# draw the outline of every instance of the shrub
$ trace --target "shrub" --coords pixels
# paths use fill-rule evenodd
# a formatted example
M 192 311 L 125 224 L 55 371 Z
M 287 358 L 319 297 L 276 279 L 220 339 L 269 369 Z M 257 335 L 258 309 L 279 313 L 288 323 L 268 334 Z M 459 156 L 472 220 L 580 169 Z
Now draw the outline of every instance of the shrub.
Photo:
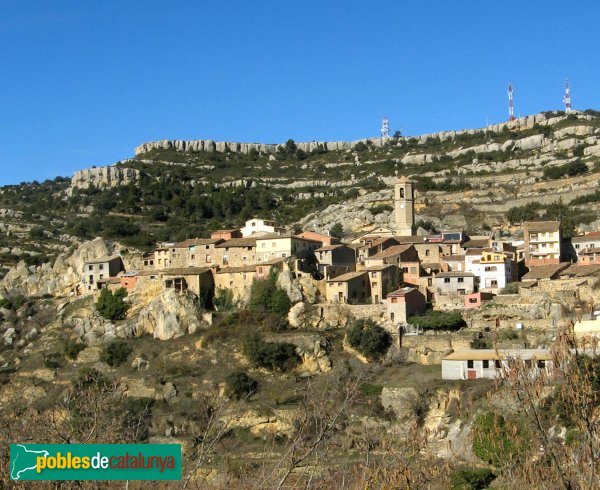
M 113 292 L 105 288 L 101 292 L 99 299 L 95 306 L 98 312 L 105 318 L 112 321 L 124 319 L 130 305 L 123 300 L 127 296 L 127 292 L 124 288 L 120 288 L 113 293 Z
M 234 308 L 233 291 L 228 288 L 217 288 L 217 290 L 213 301 L 215 308 L 219 311 L 230 311 Z
M 500 294 L 518 294 L 519 290 L 518 284 L 516 283 L 507 283 L 505 287 L 500 290 Z
M 23 306 L 27 300 L 24 296 L 18 295 L 12 298 L 0 298 L 0 308 L 11 309 L 16 311 Z
M 290 343 L 280 343 L 266 342 L 260 335 L 256 334 L 249 337 L 246 341 L 244 348 L 244 353 L 251 363 L 258 367 L 263 367 L 271 370 L 286 371 L 294 368 L 298 363 L 300 359 L 296 352 L 296 346 Z
M 488 488 L 489 484 L 495 479 L 495 475 L 492 470 L 485 468 L 459 468 L 451 475 L 452 488 L 455 490 L 478 490 Z
M 43 239 L 45 238 L 44 229 L 40 227 L 33 227 L 29 232 L 29 237 L 34 240 L 38 240 Z
M 385 355 L 392 343 L 390 334 L 384 329 L 371 320 L 356 320 L 350 328 L 347 334 L 348 341 L 351 346 L 371 361 L 378 360 Z
M 369 383 L 361 383 L 358 387 L 359 391 L 365 396 L 370 397 L 375 397 L 381 395 L 383 387 L 382 385 L 373 384 Z
M 460 328 L 464 325 L 464 321 L 459 311 L 446 312 L 429 310 L 426 314 L 419 316 L 413 316 L 408 318 L 408 323 L 414 326 L 420 327 L 426 330 L 430 329 L 441 330 L 456 330 Z
M 285 291 L 277 286 L 277 274 L 273 269 L 267 279 L 259 280 L 254 281 L 251 288 L 250 297 L 248 305 L 250 310 L 256 312 L 266 312 L 277 316 L 280 318 L 286 318 L 291 306 L 291 302 Z
M 231 396 L 233 396 L 238 400 L 242 398 L 245 399 L 257 391 L 258 385 L 257 381 L 251 377 L 242 369 L 237 369 L 228 375 L 226 379 L 227 388 Z
M 44 366 L 51 369 L 55 369 L 59 368 L 64 365 L 64 355 L 59 352 L 52 352 L 44 356 Z
M 377 205 L 371 208 L 370 211 L 371 212 L 373 216 L 386 212 L 392 212 L 394 208 L 390 205 L 384 204 L 380 204 L 382 205 Z
M 64 353 L 68 358 L 73 360 L 76 359 L 79 353 L 87 347 L 83 342 L 69 340 L 66 344 L 64 349 Z
M 129 433 L 132 439 L 136 442 L 142 442 L 148 440 L 151 425 L 152 411 L 154 404 L 154 400 L 150 398 L 124 398 L 119 409 L 123 416 L 122 422 L 124 430 Z
M 338 239 L 343 237 L 344 236 L 344 232 L 342 224 L 338 222 L 333 225 L 330 230 L 330 235 L 333 237 L 338 238 Z
M 116 367 L 125 362 L 133 350 L 133 347 L 127 342 L 121 339 L 117 339 L 106 344 L 100 356 L 100 360 L 112 367 Z
M 490 412 L 486 412 L 477 416 L 474 421 L 473 430 L 473 442 L 472 444 L 473 452 L 478 458 L 487 463 L 497 467 L 506 462 L 517 459 L 521 459 L 529 450 L 529 439 L 523 428 L 513 422 L 509 422 L 501 415 Z

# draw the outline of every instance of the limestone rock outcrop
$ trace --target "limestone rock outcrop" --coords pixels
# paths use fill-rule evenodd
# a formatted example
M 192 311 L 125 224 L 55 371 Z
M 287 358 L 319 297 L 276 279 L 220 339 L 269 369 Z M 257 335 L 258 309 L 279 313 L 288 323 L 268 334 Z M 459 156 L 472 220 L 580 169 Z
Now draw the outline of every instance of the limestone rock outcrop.
M 147 306 L 140 310 L 135 332 L 137 336 L 147 333 L 160 340 L 167 340 L 194 333 L 201 325 L 198 315 L 197 310 L 192 298 L 190 294 L 177 292 L 173 288 L 165 291 L 159 296 L 150 302 Z
M 40 266 L 28 266 L 22 261 L 8 271 L 0 284 L 0 291 L 9 291 L 27 296 L 48 294 L 55 296 L 67 295 L 74 292 L 82 277 L 85 262 L 96 258 L 114 253 L 113 247 L 109 247 L 103 239 L 97 238 L 80 245 L 70 257 L 62 254 L 58 257 L 53 265 L 46 263 Z
M 87 189 L 91 187 L 102 188 L 106 188 L 120 186 L 128 184 L 132 182 L 137 182 L 141 176 L 141 172 L 135 169 L 112 165 L 113 166 L 94 167 L 77 171 L 71 178 L 71 184 L 68 193 L 70 195 L 74 189 Z

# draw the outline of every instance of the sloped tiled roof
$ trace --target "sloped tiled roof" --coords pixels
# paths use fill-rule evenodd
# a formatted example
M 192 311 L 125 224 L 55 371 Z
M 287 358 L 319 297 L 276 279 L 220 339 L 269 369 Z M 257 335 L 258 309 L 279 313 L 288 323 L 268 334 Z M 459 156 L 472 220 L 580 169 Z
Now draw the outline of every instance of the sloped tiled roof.
M 359 277 L 366 274 L 366 270 L 361 271 L 349 272 L 333 278 L 328 279 L 327 282 L 343 282 L 351 280 Z
M 439 278 L 464 277 L 474 277 L 474 274 L 470 272 L 454 271 L 451 271 L 447 272 L 442 272 L 439 273 L 434 277 Z
M 192 246 L 206 245 L 215 244 L 223 241 L 222 239 L 204 238 L 196 238 L 192 239 L 188 239 L 181 242 L 176 243 L 172 248 L 186 248 Z
M 252 247 L 256 246 L 256 238 L 246 237 L 248 238 L 234 238 L 223 242 L 216 245 L 216 248 L 221 248 L 244 247 Z
M 116 259 L 121 259 L 121 255 L 114 255 L 110 256 L 102 256 L 98 258 L 90 260 L 85 261 L 85 264 L 93 264 L 106 263 L 112 261 Z
M 525 222 L 523 227 L 527 226 L 528 231 L 554 231 L 560 229 L 560 221 L 538 221 L 534 222 Z
M 395 245 L 388 248 L 368 258 L 368 260 L 375 259 L 381 259 L 393 256 L 394 255 L 404 253 L 412 247 L 412 244 L 405 244 L 401 245 Z
M 462 244 L 462 248 L 466 248 L 464 249 L 471 248 L 484 248 L 489 247 L 490 241 L 489 239 L 472 239 L 467 241 Z
M 315 250 L 315 252 L 328 251 L 334 250 L 338 248 L 348 246 L 344 244 L 334 244 L 332 245 L 327 245 L 319 248 Z
M 464 261 L 465 257 L 464 255 L 454 254 L 456 255 L 448 255 L 441 257 L 441 260 L 446 262 L 453 261 Z
M 255 272 L 256 270 L 257 265 L 256 264 L 252 264 L 252 265 L 241 266 L 235 267 L 231 267 L 221 268 L 216 272 L 217 274 L 234 273 L 251 272 Z
M 162 275 L 199 275 L 210 271 L 210 267 L 182 267 L 178 268 L 171 268 L 163 269 L 156 271 Z
M 567 263 L 562 263 L 560 264 L 551 264 L 531 267 L 528 273 L 523 276 L 521 280 L 551 279 L 554 278 L 561 271 L 570 265 Z
M 600 264 L 573 264 L 568 267 L 560 272 L 560 277 L 586 277 L 592 275 L 600 274 Z

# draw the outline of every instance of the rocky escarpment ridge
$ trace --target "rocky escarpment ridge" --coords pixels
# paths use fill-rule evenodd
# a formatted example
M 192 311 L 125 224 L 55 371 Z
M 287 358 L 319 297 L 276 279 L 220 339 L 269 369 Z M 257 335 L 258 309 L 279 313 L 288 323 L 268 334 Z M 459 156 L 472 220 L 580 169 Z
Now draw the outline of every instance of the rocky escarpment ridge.
M 279 144 L 245 143 L 207 140 L 161 140 L 152 142 L 147 142 L 135 148 L 135 155 L 141 155 L 154 150 L 174 149 L 178 151 L 199 151 L 225 153 L 227 152 L 247 154 L 254 151 L 265 154 L 276 153 L 283 145 Z M 544 113 L 518 118 L 514 121 L 491 125 L 485 128 L 454 131 L 448 131 L 426 134 L 416 137 L 418 144 L 423 144 L 431 138 L 443 141 L 467 134 L 475 134 L 482 131 L 493 133 L 499 133 L 507 129 L 529 129 L 537 124 L 542 126 L 553 125 L 565 120 L 567 116 L 549 116 Z M 296 143 L 298 148 L 308 152 L 321 148 L 331 151 L 342 150 L 352 150 L 360 143 L 364 144 L 369 142 L 376 147 L 381 147 L 388 141 L 381 138 L 367 138 L 353 141 L 337 141 L 331 142 L 317 141 Z M 584 119 L 592 117 L 579 114 L 578 118 Z M 409 138 L 400 138 L 399 143 L 405 140 Z
M 138 170 L 114 165 L 102 167 L 94 167 L 77 171 L 71 179 L 71 184 L 68 190 L 69 195 L 74 188 L 82 189 L 86 189 L 92 186 L 99 188 L 114 187 L 128 184 L 133 182 L 137 182 L 140 178 L 142 173 Z

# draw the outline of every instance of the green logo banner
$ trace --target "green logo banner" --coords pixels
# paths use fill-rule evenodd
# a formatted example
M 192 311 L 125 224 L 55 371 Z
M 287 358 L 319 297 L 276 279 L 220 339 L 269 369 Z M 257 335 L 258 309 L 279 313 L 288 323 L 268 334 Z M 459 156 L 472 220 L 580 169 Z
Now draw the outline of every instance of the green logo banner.
M 10 476 L 12 480 L 172 480 L 181 480 L 181 444 L 10 444 Z

